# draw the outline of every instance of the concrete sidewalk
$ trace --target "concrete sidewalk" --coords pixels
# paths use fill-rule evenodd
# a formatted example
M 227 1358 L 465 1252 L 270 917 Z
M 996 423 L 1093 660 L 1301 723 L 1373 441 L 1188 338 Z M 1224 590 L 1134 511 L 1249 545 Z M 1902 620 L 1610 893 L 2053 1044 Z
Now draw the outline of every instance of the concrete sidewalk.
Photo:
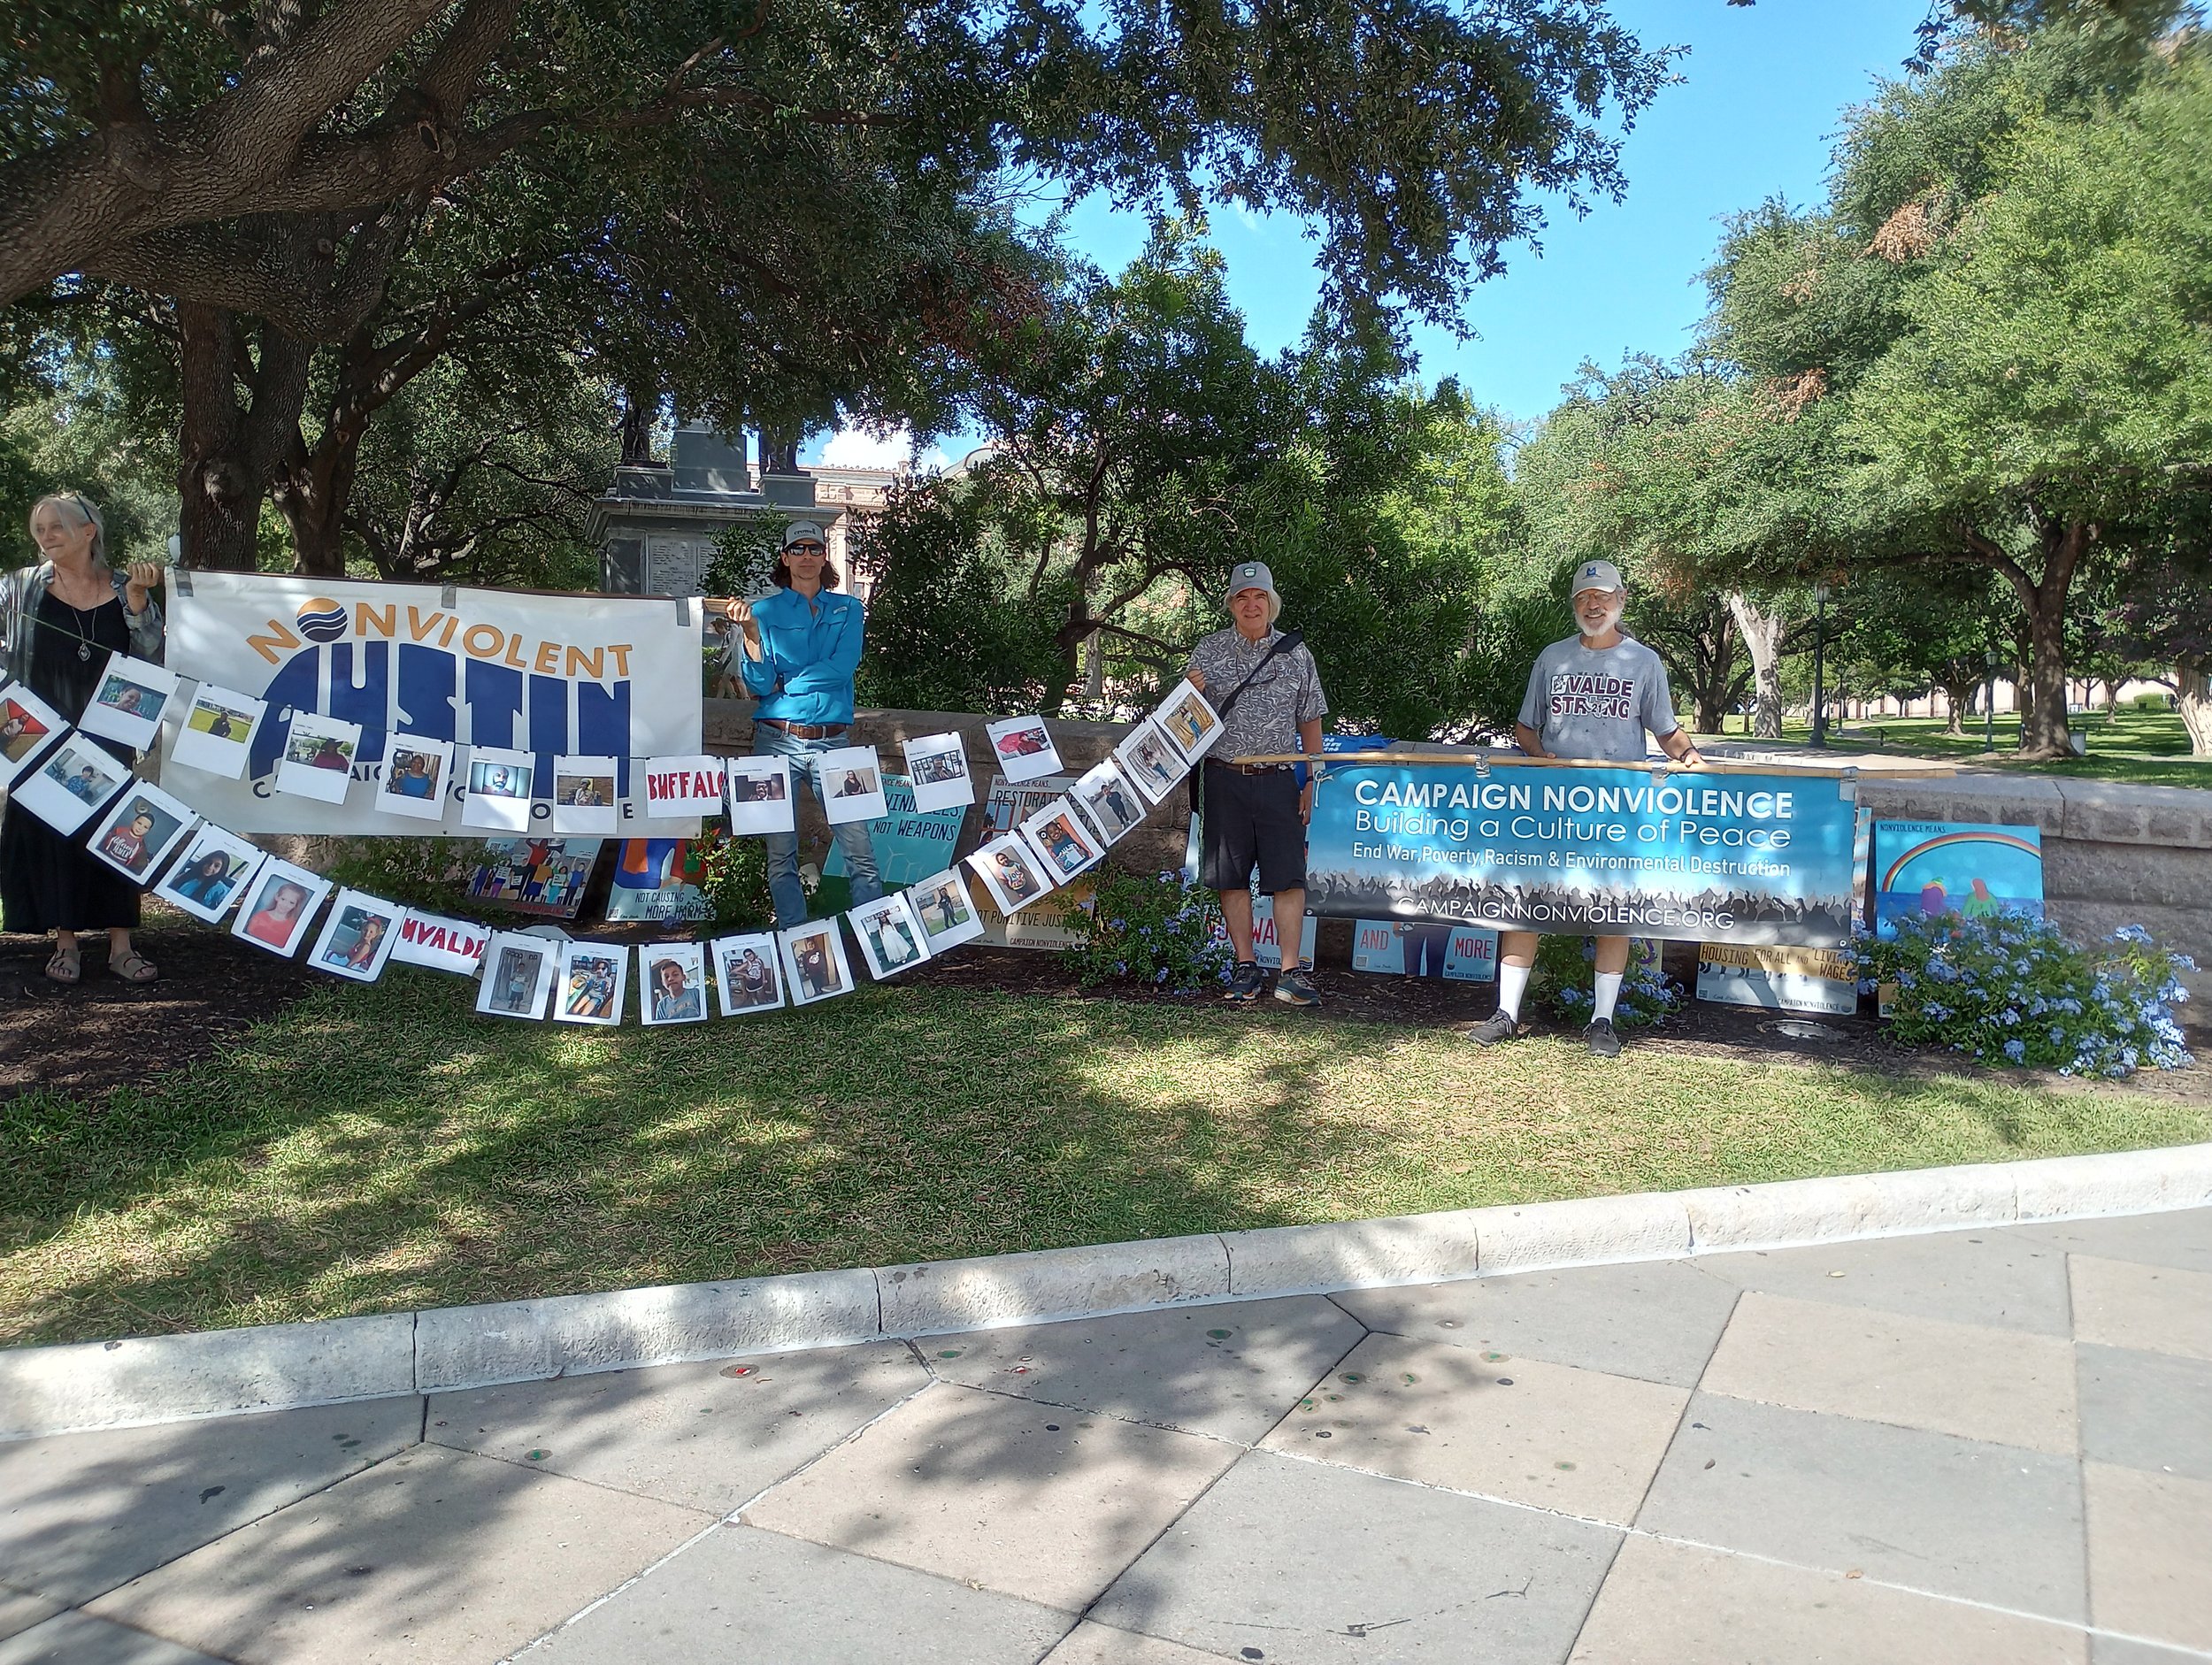
M 0 1444 L 0 1665 L 470 1664 L 526 1653 L 547 1665 L 941 1661 L 952 1665 L 1199 1665 L 1200 1661 L 1852 1665 L 2165 1665 L 2212 1658 L 2212 1210 L 2199 1209 L 1223 1305 Z

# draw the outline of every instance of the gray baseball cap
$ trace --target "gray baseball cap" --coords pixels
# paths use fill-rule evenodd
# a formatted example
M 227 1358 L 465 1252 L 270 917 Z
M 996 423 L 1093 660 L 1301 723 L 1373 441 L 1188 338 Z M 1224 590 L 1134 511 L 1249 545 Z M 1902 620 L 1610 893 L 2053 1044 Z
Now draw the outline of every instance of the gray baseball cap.
M 1577 570 L 1571 593 L 1571 600 L 1586 590 L 1618 591 L 1624 588 L 1624 583 L 1617 567 L 1609 561 L 1594 560 L 1582 564 Z
M 1225 603 L 1244 589 L 1259 589 L 1267 593 L 1270 602 L 1269 620 L 1271 625 L 1279 614 L 1282 603 L 1268 566 L 1259 562 L 1246 562 L 1233 568 L 1225 595 Z
M 808 519 L 799 519 L 789 523 L 785 529 L 781 541 L 781 548 L 788 549 L 797 542 L 809 541 L 826 547 L 826 536 L 824 527 L 818 522 Z

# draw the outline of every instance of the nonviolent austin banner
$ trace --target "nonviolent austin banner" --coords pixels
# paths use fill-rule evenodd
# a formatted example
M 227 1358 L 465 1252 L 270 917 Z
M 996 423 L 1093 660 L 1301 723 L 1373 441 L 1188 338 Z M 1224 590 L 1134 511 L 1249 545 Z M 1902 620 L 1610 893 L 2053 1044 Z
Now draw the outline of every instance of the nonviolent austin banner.
M 462 833 L 458 805 L 468 779 L 457 763 L 437 786 L 445 813 L 434 820 L 376 809 L 373 803 L 394 735 L 534 755 L 534 779 L 550 784 L 557 756 L 614 757 L 619 793 L 632 794 L 631 760 L 702 751 L 701 610 L 695 602 L 559 595 L 198 572 L 173 595 L 165 662 L 179 674 L 267 702 L 269 718 L 256 729 L 247 767 L 240 779 L 169 762 L 163 782 L 211 819 L 241 832 Z M 293 713 L 319 714 L 361 727 L 342 802 L 327 802 L 273 787 Z M 531 814 L 549 827 L 550 789 L 532 791 Z
M 1374 919 L 1386 917 L 1466 920 L 1494 928 L 1830 947 L 1848 939 L 1854 911 L 1855 802 L 1841 778 L 1824 774 L 1678 771 L 1658 775 L 1649 769 L 1513 766 L 1482 771 L 1467 765 L 1336 764 L 1317 791 L 1310 834 L 1308 906 L 1317 914 Z

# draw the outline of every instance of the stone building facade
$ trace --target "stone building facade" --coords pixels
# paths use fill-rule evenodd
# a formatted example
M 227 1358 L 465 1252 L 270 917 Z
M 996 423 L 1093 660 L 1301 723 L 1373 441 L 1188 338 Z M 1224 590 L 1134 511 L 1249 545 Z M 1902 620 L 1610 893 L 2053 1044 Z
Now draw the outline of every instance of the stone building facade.
M 898 475 L 890 470 L 797 466 L 792 449 L 765 442 L 761 449 L 773 468 L 749 460 L 745 436 L 719 434 L 701 422 L 678 424 L 665 464 L 640 457 L 619 464 L 610 490 L 593 503 L 587 532 L 600 553 L 601 588 L 614 595 L 700 595 L 719 532 L 731 526 L 765 519 L 775 531 L 795 518 L 814 518 L 826 525 L 831 556 L 855 591 L 865 599 L 865 579 L 852 573 L 846 557 L 849 535 L 858 519 L 880 511 Z

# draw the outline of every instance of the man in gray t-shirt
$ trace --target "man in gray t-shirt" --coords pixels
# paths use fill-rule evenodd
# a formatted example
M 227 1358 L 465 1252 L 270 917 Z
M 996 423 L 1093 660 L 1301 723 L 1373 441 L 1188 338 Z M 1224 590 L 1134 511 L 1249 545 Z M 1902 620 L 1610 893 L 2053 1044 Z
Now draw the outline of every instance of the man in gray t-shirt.
M 1617 569 L 1609 562 L 1590 560 L 1577 569 L 1571 598 L 1579 633 L 1545 648 L 1537 659 L 1515 730 L 1517 743 L 1531 756 L 1640 762 L 1647 756 L 1647 731 L 1671 760 L 1695 767 L 1704 761 L 1674 717 L 1664 670 L 1655 651 L 1619 631 L 1627 593 Z M 1518 1033 L 1518 1009 L 1537 952 L 1538 932 L 1501 932 L 1498 1011 L 1468 1033 L 1480 1045 L 1508 1040 Z M 1612 1020 L 1627 963 L 1630 939 L 1611 935 L 1596 940 L 1595 1013 L 1584 1035 L 1592 1053 L 1616 1056 L 1621 1047 Z
M 1678 731 L 1663 666 L 1653 648 L 1614 629 L 1610 646 L 1594 647 L 1580 634 L 1547 646 L 1535 661 L 1517 725 L 1517 740 L 1533 756 L 1640 763 L 1647 755 L 1647 731 L 1663 743 Z

